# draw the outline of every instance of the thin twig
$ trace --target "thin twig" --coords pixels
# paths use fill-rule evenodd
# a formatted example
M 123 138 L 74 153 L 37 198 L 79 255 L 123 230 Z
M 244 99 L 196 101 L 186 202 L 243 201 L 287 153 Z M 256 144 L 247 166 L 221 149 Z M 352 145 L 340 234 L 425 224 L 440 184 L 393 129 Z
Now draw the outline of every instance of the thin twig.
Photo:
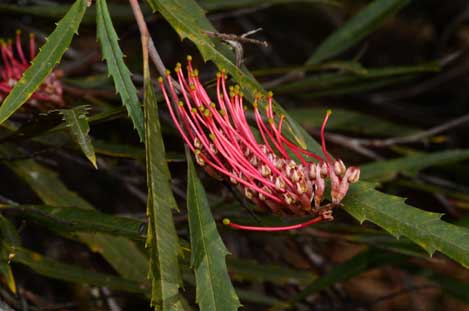
M 385 139 L 354 139 L 350 139 L 352 144 L 365 146 L 382 147 L 386 147 L 394 145 L 399 144 L 413 143 L 435 135 L 441 133 L 450 129 L 461 125 L 469 121 L 469 114 L 464 115 L 437 126 L 411 135 L 400 137 L 396 137 Z
M 167 69 L 162 60 L 157 50 L 151 37 L 143 15 L 142 11 L 138 2 L 138 0 L 129 0 L 140 32 L 142 37 L 142 45 L 144 41 L 148 41 L 148 51 L 150 58 L 155 66 L 158 72 L 161 76 L 165 76 Z M 181 90 L 179 83 L 172 78 L 171 78 L 174 86 L 177 91 Z
M 246 37 L 257 32 L 261 30 L 261 28 L 259 28 L 244 34 L 240 36 L 239 35 L 223 33 L 216 32 L 204 30 L 203 32 L 209 36 L 209 37 L 213 37 L 218 38 L 225 41 L 237 41 L 243 43 L 250 43 L 265 46 L 263 47 L 268 47 L 269 45 L 267 41 L 263 41 L 255 39 L 248 38 Z

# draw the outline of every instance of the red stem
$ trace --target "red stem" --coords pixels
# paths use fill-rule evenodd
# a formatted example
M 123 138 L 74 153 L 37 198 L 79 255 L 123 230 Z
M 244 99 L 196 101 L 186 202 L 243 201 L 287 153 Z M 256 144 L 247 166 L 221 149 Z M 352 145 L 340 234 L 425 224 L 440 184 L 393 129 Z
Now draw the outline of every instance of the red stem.
M 319 216 L 317 217 L 309 220 L 303 223 L 293 225 L 276 227 L 268 227 L 250 226 L 233 223 L 228 219 L 224 219 L 223 222 L 226 225 L 232 228 L 250 231 L 276 232 L 281 231 L 285 231 L 299 229 L 315 224 L 322 221 L 324 217 L 320 216 Z

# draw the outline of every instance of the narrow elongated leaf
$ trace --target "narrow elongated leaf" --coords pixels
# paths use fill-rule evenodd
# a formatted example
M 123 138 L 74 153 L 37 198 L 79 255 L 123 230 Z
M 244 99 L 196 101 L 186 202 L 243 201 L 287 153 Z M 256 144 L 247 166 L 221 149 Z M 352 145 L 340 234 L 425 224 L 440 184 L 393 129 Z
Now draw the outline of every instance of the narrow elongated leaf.
M 380 161 L 376 161 L 366 165 L 362 165 L 361 172 L 362 179 L 382 182 L 387 181 L 395 177 L 399 172 L 409 175 L 415 175 L 420 170 L 432 166 L 453 163 L 469 158 L 469 150 L 450 150 L 446 151 L 436 152 L 429 154 L 416 154 L 390 160 Z
M 27 218 L 32 220 L 50 229 L 63 232 L 81 232 L 96 233 L 94 232 L 108 233 L 117 236 L 122 236 L 137 240 L 143 240 L 146 226 L 145 222 L 135 219 L 124 217 L 120 217 L 106 214 L 93 210 L 87 210 L 74 207 L 57 207 L 45 205 L 0 205 L 0 211 L 3 209 L 8 209 L 16 212 Z
M 14 293 L 16 293 L 16 284 L 14 276 L 12 270 L 10 266 L 10 253 L 8 248 L 4 247 L 5 244 L 19 246 L 20 244 L 20 238 L 15 228 L 4 216 L 0 214 L 0 276 L 3 276 L 5 279 L 9 289 Z
M 402 136 L 413 133 L 418 129 L 389 121 L 370 115 L 355 111 L 338 108 L 333 108 L 333 115 L 329 120 L 327 126 L 328 130 L 338 130 L 345 131 L 357 134 L 376 135 L 387 137 Z M 312 107 L 308 108 L 295 108 L 289 109 L 289 112 L 294 119 L 307 129 L 317 128 L 322 122 L 327 110 L 326 108 Z
M 405 199 L 379 192 L 374 189 L 374 184 L 366 182 L 361 182 L 351 187 L 349 193 L 343 202 L 345 210 L 361 222 L 368 220 L 378 225 L 396 237 L 405 236 L 423 248 L 431 255 L 437 250 L 441 251 L 449 257 L 467 267 L 469 267 L 469 245 L 467 242 L 469 238 L 469 229 L 458 226 L 445 222 L 440 219 L 442 214 L 433 213 L 414 208 L 404 203 Z
M 162 136 L 155 94 L 152 85 L 148 64 L 148 59 L 144 59 L 144 78 L 145 90 L 144 99 L 145 133 L 146 164 L 148 193 L 147 210 L 149 221 L 147 245 L 150 249 L 150 271 L 149 276 L 152 283 L 152 304 L 156 310 L 168 311 L 184 310 L 184 302 L 179 292 L 179 288 L 182 287 L 182 279 L 180 273 L 178 258 L 180 248 L 171 209 L 177 209 L 177 204 L 172 193 L 170 181 L 170 173 L 165 158 L 165 149 Z
M 45 204 L 52 206 L 63 207 L 72 207 L 93 210 L 92 205 L 77 194 L 66 187 L 54 171 L 38 164 L 32 160 L 24 160 L 22 161 L 8 161 L 4 163 L 27 183 Z M 86 233 L 81 233 L 77 235 L 83 243 L 87 244 L 90 249 L 101 254 L 110 264 L 113 268 L 125 278 L 142 282 L 145 280 L 145 276 L 147 272 L 147 259 L 134 242 L 124 238 L 100 233 L 96 234 Z M 20 151 L 13 147 L 9 148 L 3 144 L 0 148 L 0 155 L 7 157 L 13 154 L 17 155 Z
M 64 53 L 71 43 L 73 36 L 77 31 L 87 6 L 87 0 L 76 0 L 63 19 L 58 22 L 55 30 L 51 33 L 46 42 L 40 49 L 40 51 L 33 60 L 31 65 L 25 72 L 22 77 L 5 99 L 0 107 L 0 124 L 10 117 L 13 113 L 23 105 L 41 84 L 44 80 L 52 71 L 55 65 L 59 63 Z
M 144 293 L 148 292 L 148 288 L 145 287 L 145 284 L 134 281 L 121 278 L 111 275 L 95 272 L 81 268 L 77 266 L 66 264 L 50 259 L 46 258 L 39 254 L 20 247 L 9 247 L 9 250 L 12 255 L 12 261 L 16 263 L 20 263 L 28 267 L 37 273 L 48 277 L 69 282 L 99 286 L 105 286 L 117 290 L 138 293 Z
M 234 258 L 231 256 L 227 258 L 227 263 L 232 279 L 239 281 L 253 281 L 262 283 L 263 282 L 271 282 L 280 285 L 285 285 L 291 283 L 297 283 L 303 285 L 307 284 L 314 280 L 317 276 L 312 271 L 290 268 L 279 265 L 261 263 L 251 260 Z
M 338 1 L 328 0 L 239 0 L 235 1 L 231 0 L 203 0 L 198 2 L 203 8 L 210 11 L 215 10 L 223 10 L 244 8 L 249 7 L 253 7 L 265 5 L 289 4 L 296 3 L 302 3 L 306 4 L 311 3 L 317 3 L 334 5 L 338 5 L 339 3 Z
M 365 73 L 359 75 L 347 73 L 331 73 L 315 75 L 287 84 L 276 87 L 274 91 L 281 93 L 294 93 L 296 92 L 303 93 L 308 89 L 316 93 L 335 92 L 339 89 L 345 90 L 348 88 L 363 86 L 374 83 L 386 83 L 390 81 L 400 81 L 406 78 L 415 76 L 420 73 L 440 71 L 440 67 L 434 62 L 410 66 L 371 68 L 367 69 Z
M 131 74 L 123 60 L 124 56 L 118 44 L 118 37 L 112 23 L 108 8 L 105 0 L 97 0 L 97 36 L 100 43 L 104 59 L 106 60 L 108 71 L 113 78 L 116 90 L 119 94 L 123 103 L 127 109 L 129 115 L 132 120 L 134 127 L 137 131 L 142 142 L 144 135 L 143 114 L 139 102 L 136 89 L 131 79 Z
M 88 121 L 87 114 L 89 107 L 87 106 L 79 106 L 74 108 L 68 109 L 64 109 L 60 110 L 63 115 L 66 125 L 69 129 L 72 136 L 77 144 L 78 144 L 85 155 L 95 168 L 97 168 L 95 151 L 89 135 L 89 131 L 90 129 Z
M 229 277 L 225 261 L 225 257 L 229 253 L 223 243 L 218 233 L 215 222 L 212 216 L 205 191 L 198 177 L 189 152 L 187 154 L 188 172 L 187 207 L 188 211 L 191 244 L 191 267 L 195 270 L 196 284 L 196 300 L 202 311 L 238 310 L 240 303 Z
M 318 47 L 314 53 L 305 64 L 315 64 L 335 56 L 346 50 L 352 46 L 379 27 L 388 17 L 393 15 L 410 2 L 410 0 L 374 0 L 346 23 L 343 25 L 331 35 Z

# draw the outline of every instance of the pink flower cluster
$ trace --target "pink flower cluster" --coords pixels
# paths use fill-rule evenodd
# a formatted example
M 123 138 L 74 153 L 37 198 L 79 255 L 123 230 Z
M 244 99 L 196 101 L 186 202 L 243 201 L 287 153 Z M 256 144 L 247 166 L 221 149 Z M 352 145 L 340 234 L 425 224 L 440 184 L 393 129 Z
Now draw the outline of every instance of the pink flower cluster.
M 360 172 L 358 167 L 346 167 L 341 160 L 333 160 L 326 149 L 324 131 L 330 112 L 326 115 L 321 130 L 322 148 L 325 158 L 303 149 L 296 145 L 282 134 L 282 129 L 285 119 L 284 115 L 277 116 L 273 111 L 272 92 L 265 97 L 257 96 L 253 104 L 253 109 L 256 128 L 259 133 L 259 139 L 254 134 L 246 118 L 243 94 L 238 85 L 227 88 L 226 83 L 227 77 L 224 71 L 217 73 L 216 92 L 217 105 L 212 101 L 199 80 L 198 71 L 192 68 L 191 57 L 188 57 L 187 75 L 182 71 L 181 64 L 177 64 L 175 70 L 180 88 L 178 95 L 168 70 L 165 80 L 160 77 L 159 82 L 172 119 L 186 143 L 194 154 L 197 163 L 205 168 L 208 173 L 215 178 L 229 180 L 248 199 L 256 205 L 278 214 L 313 215 L 320 217 L 314 222 L 322 220 L 333 220 L 331 208 L 340 205 L 349 188 L 349 184 L 358 181 Z M 330 178 L 332 203 L 321 206 L 326 186 L 326 177 Z M 264 100 L 265 111 L 262 115 L 260 104 Z M 245 226 L 235 225 L 240 228 Z
M 29 68 L 30 64 L 23 50 L 20 31 L 17 31 L 15 43 L 11 40 L 6 41 L 0 40 L 0 51 L 3 63 L 1 70 L 0 81 L 0 103 L 8 95 L 16 84 L 21 78 L 25 71 Z M 61 73 L 58 71 L 54 71 L 49 75 L 27 102 L 30 107 L 43 108 L 37 104 L 40 102 L 44 102 L 54 104 L 54 106 L 63 106 L 63 100 L 62 96 L 63 92 L 62 84 L 60 80 Z M 35 47 L 35 41 L 34 34 L 30 34 L 29 43 L 29 60 L 32 60 L 36 56 Z M 14 51 L 16 48 L 16 56 Z

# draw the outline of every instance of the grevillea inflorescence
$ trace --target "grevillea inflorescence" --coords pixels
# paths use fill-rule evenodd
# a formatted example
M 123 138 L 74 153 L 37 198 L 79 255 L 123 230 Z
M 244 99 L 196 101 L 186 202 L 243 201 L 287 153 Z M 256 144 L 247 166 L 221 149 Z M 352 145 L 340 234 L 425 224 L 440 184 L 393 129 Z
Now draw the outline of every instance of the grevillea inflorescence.
M 15 41 L 9 40 L 8 41 L 0 40 L 0 51 L 3 63 L 1 68 L 0 83 L 0 104 L 21 78 L 26 70 L 30 67 L 30 62 L 36 55 L 35 35 L 31 33 L 29 39 L 29 57 L 24 53 L 21 38 L 21 32 L 17 31 Z M 39 103 L 49 103 L 59 107 L 63 106 L 63 97 L 62 99 L 63 89 L 62 84 L 60 80 L 61 72 L 57 70 L 47 76 L 36 91 L 32 94 L 27 103 L 29 107 L 34 107 L 40 109 L 44 108 Z
M 254 227 L 238 225 L 226 220 L 225 224 L 242 229 L 268 231 L 276 231 L 300 228 L 324 220 L 333 220 L 332 208 L 340 205 L 348 190 L 350 184 L 359 180 L 360 168 L 352 166 L 347 169 L 342 160 L 334 160 L 327 151 L 324 132 L 331 111 L 326 114 L 321 129 L 321 142 L 324 158 L 298 146 L 282 134 L 282 127 L 285 121 L 285 115 L 278 115 L 274 112 L 271 91 L 266 97 L 256 96 L 253 105 L 254 119 L 260 138 L 256 138 L 248 123 L 245 112 L 247 108 L 244 103 L 244 98 L 239 86 L 226 86 L 227 75 L 223 70 L 217 74 L 216 91 L 217 104 L 213 102 L 199 80 L 198 71 L 193 68 L 189 55 L 186 76 L 183 71 L 181 64 L 177 64 L 175 70 L 180 89 L 179 97 L 169 72 L 158 80 L 172 119 L 184 140 L 194 155 L 197 163 L 205 169 L 207 173 L 218 179 L 229 180 L 249 200 L 258 206 L 278 214 L 313 215 L 317 217 L 302 224 L 284 227 Z M 325 192 L 327 176 L 331 185 L 331 203 L 321 205 Z M 265 108 L 262 114 L 261 102 Z

